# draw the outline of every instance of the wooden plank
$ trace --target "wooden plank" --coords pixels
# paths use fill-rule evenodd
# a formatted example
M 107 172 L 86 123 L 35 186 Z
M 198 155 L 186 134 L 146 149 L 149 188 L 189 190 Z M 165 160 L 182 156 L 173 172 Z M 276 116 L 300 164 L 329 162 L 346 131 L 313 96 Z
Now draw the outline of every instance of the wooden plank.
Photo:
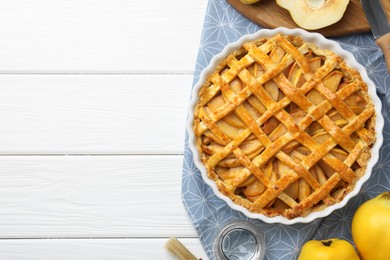
M 0 156 L 0 238 L 33 238 L 80 237 L 84 238 L 93 237 L 167 237 L 172 236 L 195 237 L 196 233 L 188 217 L 181 199 L 181 192 L 182 156 Z
M 55 259 L 68 260 L 84 260 L 86 259 L 101 260 L 113 259 L 118 260 L 127 260 L 152 259 L 171 260 L 176 259 L 165 250 L 164 246 L 167 240 L 165 237 L 160 239 L 69 239 L 41 239 L 27 240 L 23 239 L 11 240 L 0 240 L 0 258 L 10 260 L 51 260 Z M 205 260 L 208 259 L 198 239 L 196 238 L 181 238 L 180 241 L 195 255 Z
M 85 72 L 192 72 L 194 68 L 201 32 L 207 0 L 193 0 L 184 2 L 179 0 L 163 1 L 156 0 L 140 1 L 114 0 L 70 0 L 66 1 L 58 0 L 45 1 L 39 0 L 16 0 L 0 2 L 0 34 L 3 38 L 0 42 L 0 72 L 74 72 L 78 73 Z
M 238 11 L 252 21 L 266 28 L 276 28 L 278 27 L 295 28 L 299 27 L 292 19 L 289 11 L 277 5 L 276 1 L 261 1 L 251 5 L 244 4 L 239 0 L 228 0 L 229 3 Z M 334 24 L 324 28 L 314 31 L 322 34 L 326 36 L 336 36 L 360 33 L 366 32 L 370 32 L 370 25 L 369 25 L 361 5 L 360 0 L 351 0 L 341 20 Z M 390 13 L 390 1 L 382 1 L 387 13 Z
M 186 116 L 192 82 L 192 75 L 0 75 L 0 154 L 182 154 L 183 148 Z

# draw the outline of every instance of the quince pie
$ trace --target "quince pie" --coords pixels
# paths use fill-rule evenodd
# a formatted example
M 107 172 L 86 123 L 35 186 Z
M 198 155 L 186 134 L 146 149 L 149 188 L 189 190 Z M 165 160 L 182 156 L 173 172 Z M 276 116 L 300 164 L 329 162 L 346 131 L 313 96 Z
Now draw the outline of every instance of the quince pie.
M 245 44 L 228 55 L 209 76 L 199 92 L 199 99 L 194 111 L 193 129 L 201 159 L 207 170 L 208 177 L 216 182 L 219 191 L 238 204 L 255 213 L 260 213 L 270 217 L 281 215 L 290 219 L 323 209 L 342 200 L 354 187 L 356 182 L 365 172 L 371 148 L 375 139 L 375 112 L 374 105 L 367 92 L 367 86 L 357 71 L 349 67 L 342 58 L 332 52 L 305 41 L 301 37 L 278 34 L 269 38 L 262 38 Z

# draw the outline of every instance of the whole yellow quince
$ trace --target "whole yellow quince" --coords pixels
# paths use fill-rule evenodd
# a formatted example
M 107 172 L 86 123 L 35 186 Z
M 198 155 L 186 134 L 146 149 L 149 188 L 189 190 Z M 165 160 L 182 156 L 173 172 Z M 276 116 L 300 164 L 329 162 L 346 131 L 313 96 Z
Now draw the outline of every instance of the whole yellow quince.
M 390 192 L 384 192 L 376 197 L 363 203 L 358 209 L 355 214 L 352 221 L 352 236 L 357 249 L 363 260 L 390 260 Z
M 240 0 L 242 3 L 247 4 L 252 4 L 257 2 L 261 0 Z
M 332 238 L 332 239 L 320 241 L 314 240 L 309 241 L 305 243 L 297 260 L 358 260 L 360 259 L 356 252 L 354 248 L 349 242 L 345 240 Z

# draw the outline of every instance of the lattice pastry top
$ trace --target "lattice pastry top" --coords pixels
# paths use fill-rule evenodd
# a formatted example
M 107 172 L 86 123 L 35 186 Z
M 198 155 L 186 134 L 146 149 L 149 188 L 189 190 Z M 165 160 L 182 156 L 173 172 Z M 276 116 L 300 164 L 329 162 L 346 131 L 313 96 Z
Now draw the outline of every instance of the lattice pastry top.
M 320 210 L 341 200 L 354 188 L 356 182 L 365 172 L 372 145 L 375 140 L 375 111 L 373 103 L 367 92 L 367 86 L 362 80 L 360 74 L 345 63 L 342 58 L 330 51 L 321 49 L 299 37 L 279 34 L 271 38 L 262 38 L 245 44 L 221 62 L 199 91 L 199 101 L 195 109 L 193 125 L 197 146 L 209 177 L 216 182 L 218 189 L 236 203 L 245 207 L 252 212 L 272 216 L 282 215 L 290 219 L 308 214 L 314 210 Z

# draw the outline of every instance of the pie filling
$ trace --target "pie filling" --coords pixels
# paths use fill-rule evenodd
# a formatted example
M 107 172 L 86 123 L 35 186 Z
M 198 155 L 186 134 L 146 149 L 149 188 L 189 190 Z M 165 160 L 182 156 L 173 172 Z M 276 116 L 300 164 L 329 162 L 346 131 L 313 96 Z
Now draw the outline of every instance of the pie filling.
M 367 85 L 363 82 L 359 73 L 347 65 L 342 58 L 330 51 L 322 49 L 311 43 L 306 42 L 300 37 L 279 34 L 271 38 L 263 38 L 247 43 L 227 56 L 208 77 L 206 82 L 199 91 L 199 101 L 195 109 L 193 127 L 202 161 L 207 170 L 209 178 L 216 182 L 218 189 L 236 203 L 255 213 L 263 214 L 271 217 L 281 215 L 290 219 L 308 214 L 313 211 L 322 209 L 340 201 L 354 188 L 356 182 L 365 172 L 370 155 L 370 149 L 375 139 L 375 112 L 374 105 L 367 92 Z

